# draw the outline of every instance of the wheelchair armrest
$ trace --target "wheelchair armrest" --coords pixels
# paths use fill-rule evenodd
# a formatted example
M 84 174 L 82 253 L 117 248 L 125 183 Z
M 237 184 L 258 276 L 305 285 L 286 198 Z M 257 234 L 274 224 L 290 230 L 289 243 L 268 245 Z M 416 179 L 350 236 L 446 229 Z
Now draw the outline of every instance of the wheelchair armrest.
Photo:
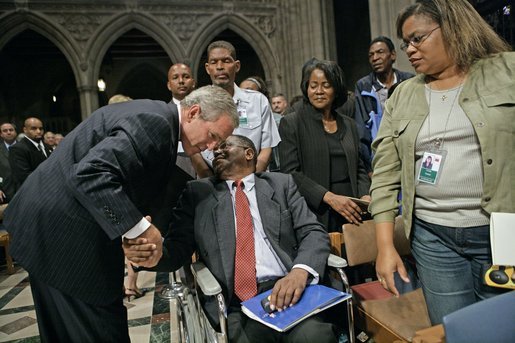
M 346 260 L 338 256 L 331 254 L 330 254 L 327 261 L 327 265 L 330 267 L 339 268 L 343 268 L 347 266 L 348 265 Z
M 202 291 L 202 293 L 208 296 L 214 296 L 222 292 L 221 286 L 219 284 L 207 267 L 206 267 L 204 263 L 198 261 L 191 264 L 191 268 L 192 272 L 196 279 L 198 285 Z

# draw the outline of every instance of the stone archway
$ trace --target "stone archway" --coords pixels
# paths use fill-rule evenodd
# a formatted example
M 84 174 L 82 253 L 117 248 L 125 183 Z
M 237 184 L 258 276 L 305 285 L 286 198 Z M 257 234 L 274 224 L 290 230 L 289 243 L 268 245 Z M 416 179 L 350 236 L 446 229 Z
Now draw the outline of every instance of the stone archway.
M 106 104 L 108 99 L 115 94 L 121 93 L 134 99 L 141 98 L 146 98 L 170 101 L 170 94 L 166 86 L 167 72 L 170 65 L 170 58 L 162 47 L 151 37 L 145 33 L 137 29 L 132 29 L 118 37 L 108 49 L 102 59 L 102 63 L 98 74 L 106 83 L 107 87 L 104 92 L 99 92 L 99 105 L 102 106 Z
M 73 69 L 63 52 L 51 41 L 34 30 L 28 29 L 19 33 L 4 45 L 0 53 L 0 72 L 3 76 L 0 85 L 3 103 L 0 107 L 0 117 L 16 123 L 20 127 L 25 117 L 34 116 L 42 119 L 45 129 L 66 134 L 81 121 L 79 96 L 76 86 L 76 81 Z

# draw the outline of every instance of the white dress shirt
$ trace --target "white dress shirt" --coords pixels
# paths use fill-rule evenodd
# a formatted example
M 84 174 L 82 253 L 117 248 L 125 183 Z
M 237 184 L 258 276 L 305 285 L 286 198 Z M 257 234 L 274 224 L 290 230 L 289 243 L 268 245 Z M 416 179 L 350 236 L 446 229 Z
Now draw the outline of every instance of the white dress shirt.
M 253 223 L 256 261 L 256 274 L 258 283 L 279 278 L 285 276 L 288 272 L 272 247 L 264 230 L 263 225 L 259 211 L 256 197 L 255 182 L 255 174 L 250 174 L 242 179 L 244 186 L 243 190 L 248 199 Z M 292 268 L 300 268 L 309 272 L 313 277 L 311 284 L 317 284 L 319 280 L 319 274 L 312 268 L 303 264 L 296 264 Z M 227 180 L 226 182 L 231 193 L 235 226 L 236 229 L 235 193 L 236 189 L 234 185 L 235 180 Z

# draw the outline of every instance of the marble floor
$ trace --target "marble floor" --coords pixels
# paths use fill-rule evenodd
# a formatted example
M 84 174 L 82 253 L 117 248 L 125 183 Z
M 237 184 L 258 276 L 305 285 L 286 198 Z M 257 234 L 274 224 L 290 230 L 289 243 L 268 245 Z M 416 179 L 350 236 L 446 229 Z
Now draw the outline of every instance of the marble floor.
M 147 290 L 146 296 L 124 303 L 128 310 L 129 330 L 130 337 L 132 343 L 165 342 L 181 342 L 178 330 L 177 323 L 172 314 L 176 313 L 175 308 L 176 304 L 174 300 L 163 299 L 157 295 L 163 286 L 169 283 L 169 273 L 140 272 L 138 286 Z M 35 314 L 27 272 L 17 265 L 15 269 L 15 273 L 11 275 L 7 274 L 5 266 L 0 266 L 0 342 L 15 342 L 19 343 L 40 342 Z

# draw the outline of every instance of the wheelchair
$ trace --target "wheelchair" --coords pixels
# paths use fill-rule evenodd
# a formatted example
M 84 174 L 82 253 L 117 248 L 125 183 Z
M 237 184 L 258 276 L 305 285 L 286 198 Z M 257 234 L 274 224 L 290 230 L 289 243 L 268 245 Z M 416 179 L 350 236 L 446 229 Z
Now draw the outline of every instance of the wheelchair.
M 194 286 L 190 288 L 179 282 L 173 282 L 168 291 L 172 288 L 176 288 L 171 291 L 177 300 L 177 318 L 180 328 L 180 341 L 188 343 L 228 343 L 227 320 L 226 322 L 227 308 L 226 303 L 222 292 L 222 288 L 206 266 L 200 261 L 196 261 L 191 264 L 191 269 L 194 279 Z M 346 260 L 338 256 L 330 254 L 327 263 L 329 270 L 336 274 L 338 282 L 342 282 L 344 291 L 350 294 L 352 292 L 346 275 L 344 269 L 347 265 Z M 213 328 L 202 308 L 199 297 L 197 293 L 199 290 L 205 297 L 215 297 L 218 307 L 218 315 L 220 324 L 220 328 L 218 331 Z M 353 301 L 351 296 L 346 302 L 346 306 L 348 326 L 348 335 L 350 343 L 355 343 L 353 308 Z M 183 269 L 181 278 L 186 275 Z

